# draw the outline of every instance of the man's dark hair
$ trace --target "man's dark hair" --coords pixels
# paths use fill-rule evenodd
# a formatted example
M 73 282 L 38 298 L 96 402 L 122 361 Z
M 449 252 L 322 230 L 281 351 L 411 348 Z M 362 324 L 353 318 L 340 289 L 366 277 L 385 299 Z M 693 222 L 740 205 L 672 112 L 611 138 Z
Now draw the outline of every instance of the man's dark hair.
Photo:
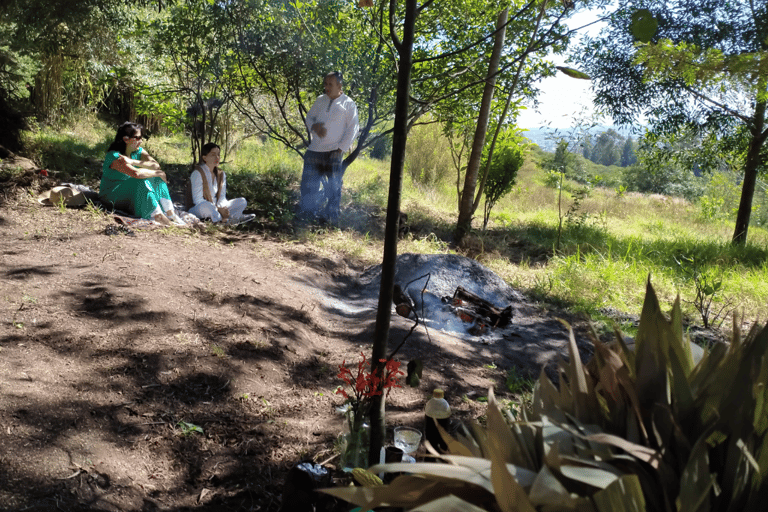
M 339 71 L 332 71 L 326 76 L 334 76 L 340 85 L 343 84 L 343 76 L 341 72 Z

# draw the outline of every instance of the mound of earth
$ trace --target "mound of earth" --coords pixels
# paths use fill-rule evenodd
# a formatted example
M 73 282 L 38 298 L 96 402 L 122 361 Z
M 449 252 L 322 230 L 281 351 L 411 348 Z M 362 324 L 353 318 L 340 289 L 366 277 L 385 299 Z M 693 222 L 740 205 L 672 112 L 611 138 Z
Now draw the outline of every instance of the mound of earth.
M 361 351 L 368 356 L 375 324 L 379 268 L 366 268 L 331 251 L 305 246 L 299 236 L 287 242 L 241 227 L 204 230 L 136 230 L 134 237 L 109 228 L 113 219 L 98 212 L 42 207 L 27 193 L 6 199 L 0 207 L 0 297 L 0 510 L 279 510 L 285 473 L 301 459 L 334 465 L 334 444 L 343 423 L 336 410 L 343 400 L 333 392 L 341 382 L 336 376 L 341 362 L 356 364 Z M 512 398 L 503 387 L 508 368 L 534 375 L 564 351 L 567 332 L 553 314 L 537 306 L 474 261 L 454 255 L 401 255 L 397 279 L 403 284 L 430 271 L 424 301 L 452 294 L 458 282 L 493 301 L 514 306 L 513 323 L 497 335 L 473 338 L 460 331 L 420 325 L 397 355 L 402 362 L 419 357 L 425 364 L 420 388 L 395 389 L 387 400 L 388 428 L 404 424 L 421 427 L 423 407 L 433 387 L 443 387 L 457 418 L 466 420 L 483 414 L 486 405 L 473 400 L 493 385 L 501 398 Z M 390 350 L 399 344 L 414 322 L 393 314 Z M 420 302 L 421 280 L 406 290 Z

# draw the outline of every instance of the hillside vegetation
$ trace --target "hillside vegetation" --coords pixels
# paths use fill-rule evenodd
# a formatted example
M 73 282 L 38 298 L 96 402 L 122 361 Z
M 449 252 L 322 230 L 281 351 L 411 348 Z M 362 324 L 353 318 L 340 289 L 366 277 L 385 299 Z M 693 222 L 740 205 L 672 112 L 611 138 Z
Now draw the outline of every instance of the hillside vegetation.
M 475 219 L 475 230 L 458 248 L 452 245 L 451 232 L 455 222 L 457 203 L 455 170 L 450 169 L 450 160 L 443 158 L 430 173 L 441 177 L 427 186 L 414 179 L 414 157 L 407 161 L 402 210 L 408 214 L 409 233 L 400 241 L 399 252 L 432 253 L 454 251 L 476 259 L 502 276 L 511 285 L 543 301 L 589 315 L 594 319 L 623 318 L 619 312 L 637 312 L 641 307 L 645 282 L 650 275 L 662 303 L 671 303 L 679 293 L 688 323 L 719 326 L 736 311 L 750 322 L 768 316 L 768 230 L 754 226 L 749 243 L 742 247 L 730 245 L 731 219 L 722 214 L 714 215 L 703 203 L 694 204 L 676 197 L 625 192 L 610 168 L 603 168 L 604 179 L 615 186 L 603 188 L 569 180 L 544 168 L 550 155 L 533 147 L 517 177 L 513 191 L 495 206 L 486 232 L 479 229 L 482 219 Z M 245 229 L 271 231 L 288 241 L 298 238 L 320 249 L 330 247 L 363 264 L 379 264 L 389 175 L 389 162 L 368 157 L 359 158 L 346 172 L 340 229 L 297 229 L 292 221 L 302 163 L 299 156 L 276 144 L 247 138 L 227 158 L 231 195 L 244 195 L 260 221 Z M 24 133 L 29 156 L 59 181 L 74 181 L 97 187 L 100 176 L 100 161 L 114 131 L 108 122 L 87 117 L 65 126 Z M 189 168 L 189 141 L 181 136 L 154 136 L 145 145 L 172 177 L 172 190 L 178 198 Z M 409 155 L 439 154 L 443 140 L 420 136 L 415 130 L 409 139 Z M 3 180 L 12 178 L 7 170 Z

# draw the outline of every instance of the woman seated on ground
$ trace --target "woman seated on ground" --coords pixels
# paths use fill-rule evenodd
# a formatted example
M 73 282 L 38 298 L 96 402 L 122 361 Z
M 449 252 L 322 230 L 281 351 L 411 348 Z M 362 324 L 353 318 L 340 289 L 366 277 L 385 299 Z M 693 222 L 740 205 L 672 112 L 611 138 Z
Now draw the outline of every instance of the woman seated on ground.
M 184 221 L 178 216 L 174 208 L 167 185 L 166 175 L 160 168 L 159 163 L 141 147 L 143 125 L 126 121 L 118 128 L 115 139 L 109 147 L 104 161 L 99 196 L 103 202 L 112 203 L 116 209 L 122 210 L 141 218 L 150 219 L 165 225 L 185 225 Z
M 211 219 L 214 223 L 225 221 L 230 224 L 236 224 L 250 220 L 254 218 L 253 214 L 244 215 L 243 213 L 247 205 L 246 199 L 241 197 L 230 200 L 226 199 L 226 173 L 217 167 L 220 161 L 220 147 L 214 143 L 207 143 L 201 148 L 202 160 L 195 167 L 190 176 L 191 186 L 191 206 L 188 211 L 201 219 Z

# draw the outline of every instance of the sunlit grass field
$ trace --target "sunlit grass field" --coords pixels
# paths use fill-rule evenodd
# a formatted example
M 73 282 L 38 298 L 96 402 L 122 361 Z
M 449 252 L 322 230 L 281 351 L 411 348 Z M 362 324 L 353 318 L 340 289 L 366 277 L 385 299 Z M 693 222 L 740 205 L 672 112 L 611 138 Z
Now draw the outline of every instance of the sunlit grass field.
M 639 315 L 649 276 L 661 300 L 670 306 L 678 294 L 689 320 L 702 324 L 701 312 L 694 304 L 697 292 L 695 276 L 704 276 L 708 283 L 721 283 L 713 295 L 708 317 L 716 325 L 729 326 L 733 313 L 743 314 L 747 322 L 768 318 L 768 230 L 751 226 L 746 247 L 732 247 L 730 241 L 733 229 L 733 219 L 705 220 L 700 207 L 680 199 L 657 195 L 619 194 L 615 189 L 593 188 L 569 221 L 559 225 L 562 216 L 574 202 L 570 193 L 578 185 L 565 182 L 562 192 L 545 184 L 545 173 L 529 160 L 519 172 L 514 190 L 494 207 L 487 230 L 482 231 L 482 204 L 477 213 L 473 231 L 459 247 L 452 244 L 452 232 L 457 214 L 456 175 L 451 175 L 432 186 L 417 184 L 405 172 L 401 208 L 407 215 L 411 231 L 399 243 L 399 252 L 435 253 L 456 252 L 477 259 L 515 287 L 541 301 L 600 319 L 608 308 Z M 250 138 L 238 142 L 237 149 L 226 154 L 224 167 L 229 174 L 230 196 L 243 195 L 264 222 L 249 229 L 272 229 L 288 240 L 307 244 L 319 252 L 339 252 L 361 264 L 379 264 L 382 254 L 384 215 L 389 186 L 389 162 L 360 156 L 346 171 L 340 229 L 293 229 L 293 212 L 296 203 L 302 163 L 299 155 L 277 143 Z M 65 129 L 28 132 L 25 142 L 38 163 L 55 171 L 62 181 L 78 181 L 97 187 L 100 173 L 97 167 L 84 165 L 84 160 L 101 160 L 114 132 L 106 122 L 86 117 Z M 184 136 L 154 136 L 144 145 L 172 177 L 176 194 L 190 169 L 190 141 Z

